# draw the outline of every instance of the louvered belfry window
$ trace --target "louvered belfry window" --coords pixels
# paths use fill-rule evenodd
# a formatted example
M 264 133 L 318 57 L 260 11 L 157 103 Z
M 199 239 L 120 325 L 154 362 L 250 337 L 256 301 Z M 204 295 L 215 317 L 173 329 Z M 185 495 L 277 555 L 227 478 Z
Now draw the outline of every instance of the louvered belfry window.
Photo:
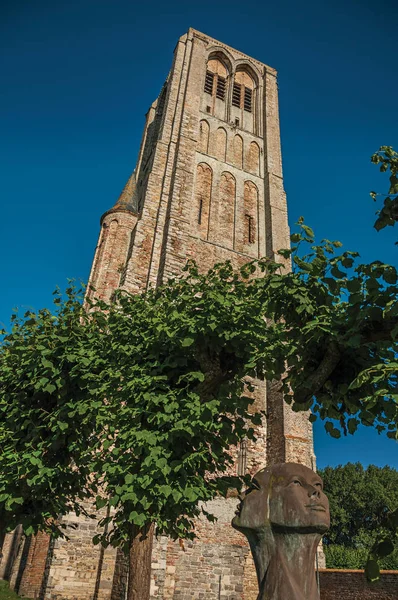
M 254 131 L 255 122 L 256 90 L 256 85 L 254 77 L 250 74 L 249 70 L 238 68 L 234 75 L 232 87 L 231 109 L 232 109 L 231 115 L 233 119 L 239 118 L 241 124 L 240 126 L 249 131 Z
M 213 91 L 214 75 L 212 72 L 208 71 L 206 73 L 204 89 L 205 93 L 212 95 Z
M 210 106 L 210 110 L 211 114 L 214 114 L 216 99 L 225 102 L 227 94 L 227 79 L 228 73 L 226 68 L 222 61 L 217 58 L 211 58 L 208 62 L 205 78 L 204 87 L 204 92 L 212 97 L 212 102 L 208 98 L 208 103 Z
M 239 84 L 235 83 L 233 85 L 232 101 L 232 105 L 240 108 L 241 104 L 241 87 Z
M 233 86 L 232 101 L 232 105 L 236 107 L 241 108 L 248 112 L 252 112 L 252 106 L 253 90 L 245 86 L 240 84 L 234 83 Z
M 217 80 L 216 96 L 219 100 L 225 101 L 226 84 L 226 78 L 219 76 L 218 75 Z
M 244 88 L 244 107 L 243 105 L 244 110 L 248 112 L 252 112 L 252 98 L 253 94 L 252 89 L 245 87 Z

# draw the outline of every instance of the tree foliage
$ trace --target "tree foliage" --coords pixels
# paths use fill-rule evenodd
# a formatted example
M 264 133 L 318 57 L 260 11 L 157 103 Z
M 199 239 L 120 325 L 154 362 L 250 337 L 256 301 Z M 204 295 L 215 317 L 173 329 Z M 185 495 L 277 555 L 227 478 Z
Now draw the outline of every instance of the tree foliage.
M 336 544 L 355 548 L 358 544 L 358 537 L 365 533 L 373 535 L 379 531 L 386 516 L 398 507 L 398 472 L 389 466 L 381 467 L 370 465 L 365 469 L 360 463 L 347 463 L 346 465 L 335 467 L 329 467 L 319 470 L 319 474 L 323 478 L 325 492 L 329 499 L 331 514 L 331 527 L 323 539 L 325 545 Z
M 96 379 L 96 372 L 89 359 L 90 342 L 96 334 L 95 321 L 88 316 L 82 305 L 82 295 L 70 286 L 64 300 L 59 292 L 55 292 L 53 313 L 46 309 L 35 312 L 29 311 L 22 317 L 13 314 L 11 331 L 3 337 L 0 354 L 0 501 L 1 527 L 11 530 L 21 522 L 27 535 L 43 529 L 58 535 L 63 533 L 57 518 L 72 510 L 78 513 L 82 510 L 82 500 L 92 495 L 93 483 L 90 478 L 93 449 L 99 444 L 96 434 L 96 412 L 104 399 L 96 397 L 96 387 L 90 388 L 91 382 Z
M 369 558 L 373 561 L 378 558 L 379 568 L 398 569 L 398 548 L 394 549 L 397 539 L 396 527 L 398 518 L 398 472 L 389 466 L 379 467 L 370 464 L 365 470 L 360 463 L 334 467 L 327 467 L 319 471 L 330 503 L 331 519 L 331 527 L 323 539 L 328 568 L 364 568 Z M 371 562 L 371 568 L 378 570 Z
M 379 150 L 371 156 L 372 163 L 380 165 L 380 172 L 390 172 L 389 180 L 390 184 L 388 194 L 385 196 L 382 208 L 378 211 L 378 215 L 374 226 L 378 231 L 388 226 L 394 226 L 398 219 L 398 154 L 391 146 L 381 146 Z M 371 197 L 376 201 L 378 196 L 383 195 L 375 192 L 371 192 Z
M 341 243 L 324 240 L 315 245 L 313 230 L 301 219 L 292 238 L 292 249 L 280 250 L 274 259 L 254 260 L 236 271 L 228 261 L 201 274 L 194 262 L 188 263 L 182 277 L 137 296 L 119 290 L 111 303 L 92 301 L 83 306 L 78 291 L 70 286 L 65 298 L 55 295 L 55 311 L 28 312 L 23 318 L 14 317 L 12 330 L 4 335 L 0 351 L 0 506 L 2 521 L 9 529 L 21 521 L 27 534 L 41 527 L 62 534 L 57 518 L 72 509 L 79 512 L 86 497 L 97 496 L 97 507 L 109 506 L 114 526 L 105 530 L 100 542 L 129 545 L 133 529 L 146 529 L 156 523 L 157 530 L 175 537 L 192 537 L 193 518 L 206 511 L 204 502 L 241 483 L 231 476 L 232 459 L 229 448 L 244 437 L 255 439 L 255 426 L 266 416 L 251 412 L 248 376 L 280 381 L 286 399 L 295 411 L 312 409 L 311 421 L 320 416 L 329 435 L 353 434 L 360 423 L 397 438 L 397 339 L 398 333 L 397 270 L 379 261 L 361 265 L 357 252 L 341 251 Z

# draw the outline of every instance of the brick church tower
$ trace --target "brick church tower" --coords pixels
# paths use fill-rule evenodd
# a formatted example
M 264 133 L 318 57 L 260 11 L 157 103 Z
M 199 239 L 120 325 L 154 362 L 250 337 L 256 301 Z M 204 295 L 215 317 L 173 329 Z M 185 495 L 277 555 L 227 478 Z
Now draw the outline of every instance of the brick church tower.
M 257 257 L 272 256 L 275 251 L 289 246 L 286 197 L 283 189 L 276 70 L 191 28 L 178 42 L 171 70 L 158 98 L 149 109 L 136 167 L 117 202 L 101 219 L 101 230 L 90 277 L 97 296 L 108 300 L 115 288 L 122 287 L 131 292 L 141 292 L 179 274 L 189 258 L 193 258 L 203 271 L 228 258 L 237 266 Z M 198 540 L 185 543 L 185 548 L 166 538 L 156 540 L 153 553 L 151 599 L 182 600 L 206 599 L 255 600 L 257 595 L 254 569 L 245 538 L 229 526 L 237 504 L 236 498 L 213 500 L 211 509 L 219 520 L 213 524 L 200 520 L 197 525 Z M 112 548 L 104 550 L 89 543 L 97 528 L 93 522 L 71 515 L 66 520 L 77 527 L 70 532 L 70 543 L 59 539 L 43 552 L 44 540 L 37 545 L 43 550 L 36 561 L 33 550 L 20 578 L 20 592 L 28 596 L 60 600 L 124 600 L 127 571 L 124 557 Z M 255 381 L 255 402 L 267 415 L 255 446 L 240 447 L 236 462 L 238 473 L 254 472 L 270 462 L 294 461 L 314 467 L 312 428 L 305 414 L 292 412 L 284 402 L 276 384 Z M 41 560 L 42 578 L 33 585 L 31 566 Z M 20 555 L 14 570 L 21 569 Z

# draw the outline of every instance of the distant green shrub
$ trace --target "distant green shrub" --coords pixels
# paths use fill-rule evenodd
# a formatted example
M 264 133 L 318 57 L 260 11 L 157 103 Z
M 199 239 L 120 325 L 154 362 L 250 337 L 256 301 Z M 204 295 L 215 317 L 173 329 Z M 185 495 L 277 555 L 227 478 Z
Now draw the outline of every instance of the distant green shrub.
M 324 545 L 324 550 L 326 561 L 326 567 L 333 569 L 364 569 L 367 560 L 368 552 L 367 548 L 352 548 L 334 544 Z M 380 568 L 390 570 L 398 570 L 398 548 L 393 553 L 379 561 Z

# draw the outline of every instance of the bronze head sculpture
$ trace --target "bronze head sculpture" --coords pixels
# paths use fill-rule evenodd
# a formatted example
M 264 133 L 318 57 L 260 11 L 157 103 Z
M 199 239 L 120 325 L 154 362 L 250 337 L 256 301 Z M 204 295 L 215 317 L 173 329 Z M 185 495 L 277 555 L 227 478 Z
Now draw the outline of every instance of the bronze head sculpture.
M 258 472 L 252 479 L 252 484 L 241 496 L 241 501 L 232 523 L 233 527 L 240 531 L 248 538 L 256 568 L 259 587 L 258 600 L 320 600 L 315 575 L 315 554 L 322 536 L 330 526 L 329 502 L 323 491 L 323 481 L 315 472 L 301 464 L 291 463 L 274 464 Z

